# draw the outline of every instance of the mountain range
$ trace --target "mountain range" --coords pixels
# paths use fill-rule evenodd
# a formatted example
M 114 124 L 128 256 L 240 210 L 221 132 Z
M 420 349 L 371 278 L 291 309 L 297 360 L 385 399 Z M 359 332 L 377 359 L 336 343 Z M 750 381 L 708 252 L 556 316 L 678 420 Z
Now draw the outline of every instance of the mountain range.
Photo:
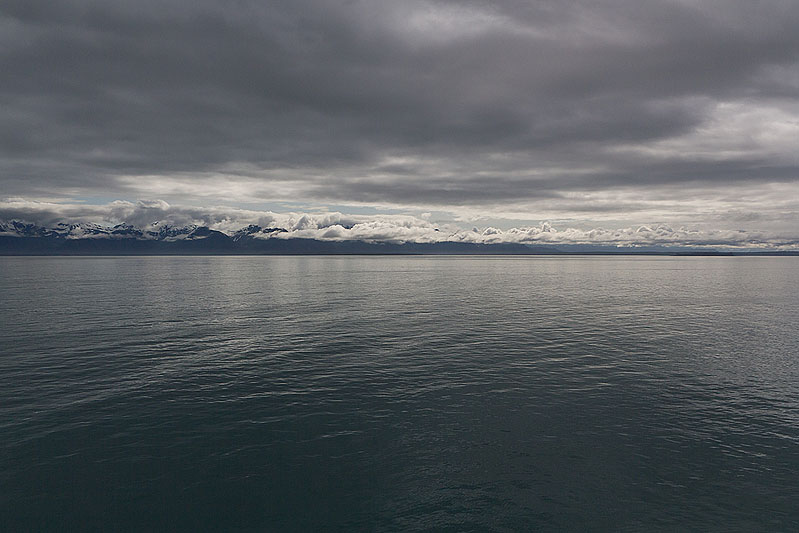
M 254 254 L 452 254 L 492 253 L 507 254 L 560 253 L 555 247 L 517 244 L 503 244 L 493 245 L 474 243 L 444 242 L 434 243 L 400 243 L 320 240 L 299 238 L 280 238 L 280 234 L 287 233 L 286 229 L 251 225 L 229 234 L 202 226 L 193 225 L 177 227 L 162 223 L 154 223 L 143 229 L 127 224 L 121 224 L 111 227 L 88 223 L 59 223 L 51 227 L 16 221 L 0 222 L 0 255 L 93 255 Z
M 442 255 L 487 254 L 518 255 L 568 254 L 733 255 L 799 255 L 795 252 L 751 251 L 739 253 L 696 248 L 655 246 L 631 248 L 589 245 L 552 245 L 509 243 L 494 244 L 445 241 L 427 243 L 409 242 L 382 242 L 351 240 L 323 240 L 286 237 L 287 229 L 249 225 L 229 234 L 198 225 L 174 226 L 159 221 L 141 229 L 129 224 L 106 226 L 89 223 L 59 223 L 50 227 L 14 220 L 0 223 L 0 255 L 232 255 L 419 254 Z

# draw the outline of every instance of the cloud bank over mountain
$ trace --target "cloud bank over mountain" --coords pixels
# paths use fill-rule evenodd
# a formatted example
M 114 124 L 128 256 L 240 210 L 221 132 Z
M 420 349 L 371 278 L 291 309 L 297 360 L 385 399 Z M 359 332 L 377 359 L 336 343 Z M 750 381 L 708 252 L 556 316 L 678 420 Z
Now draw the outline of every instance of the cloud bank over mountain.
M 466 229 L 454 224 L 431 221 L 428 217 L 382 214 L 368 215 L 333 212 L 283 213 L 219 207 L 210 208 L 171 205 L 163 200 L 132 203 L 123 200 L 101 205 L 58 204 L 12 199 L 0 202 L 0 221 L 15 221 L 46 227 L 79 225 L 61 230 L 67 238 L 120 238 L 129 236 L 128 232 L 111 235 L 104 229 L 123 224 L 155 236 L 169 228 L 191 228 L 177 234 L 186 236 L 195 227 L 204 227 L 232 236 L 246 233 L 249 226 L 260 230 L 251 234 L 252 238 L 309 239 L 325 241 L 355 241 L 393 243 L 427 243 L 522 244 L 628 246 L 688 246 L 692 247 L 794 249 L 799 247 L 799 236 L 769 232 L 750 232 L 739 230 L 707 230 L 663 224 L 618 228 L 593 228 L 555 227 L 547 222 L 534 226 L 499 228 L 489 226 Z M 99 226 L 90 232 L 80 225 Z

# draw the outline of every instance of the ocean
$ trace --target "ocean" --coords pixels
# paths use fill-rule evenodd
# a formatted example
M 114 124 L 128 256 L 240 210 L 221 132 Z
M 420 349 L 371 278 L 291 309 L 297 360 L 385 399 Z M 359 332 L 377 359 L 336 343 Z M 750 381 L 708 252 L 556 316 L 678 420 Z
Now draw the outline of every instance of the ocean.
M 490 531 L 563 530 L 622 531 L 680 530 L 709 531 L 796 530 L 799 526 L 799 257 L 657 257 L 621 256 L 435 257 L 427 256 L 251 257 L 0 257 L 0 530 Z

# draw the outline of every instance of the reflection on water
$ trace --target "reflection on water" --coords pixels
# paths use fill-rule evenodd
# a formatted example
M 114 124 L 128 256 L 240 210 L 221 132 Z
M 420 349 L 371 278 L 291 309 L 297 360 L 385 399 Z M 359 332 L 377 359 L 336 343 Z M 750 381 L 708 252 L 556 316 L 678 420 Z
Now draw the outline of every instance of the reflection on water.
M 152 258 L 0 258 L 0 522 L 7 528 L 210 528 L 388 530 L 433 529 L 510 531 L 524 529 L 788 529 L 797 523 L 799 448 L 799 260 L 793 258 L 533 257 L 156 257 Z

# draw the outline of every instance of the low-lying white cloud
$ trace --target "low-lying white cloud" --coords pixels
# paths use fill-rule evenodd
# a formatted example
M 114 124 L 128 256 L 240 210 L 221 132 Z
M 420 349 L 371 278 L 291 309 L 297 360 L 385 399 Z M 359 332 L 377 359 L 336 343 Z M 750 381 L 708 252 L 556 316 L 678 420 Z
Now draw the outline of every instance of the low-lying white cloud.
M 664 223 L 638 225 L 618 228 L 600 227 L 588 228 L 544 223 L 503 229 L 494 226 L 464 228 L 456 224 L 432 221 L 429 212 L 418 216 L 402 214 L 348 214 L 337 212 L 295 212 L 281 213 L 226 207 L 201 207 L 172 205 L 162 200 L 130 202 L 116 201 L 101 205 L 68 204 L 12 198 L 0 201 L 0 220 L 12 220 L 52 227 L 60 222 L 96 224 L 110 226 L 124 223 L 145 230 L 161 227 L 205 226 L 230 235 L 249 225 L 279 229 L 283 231 L 253 234 L 256 238 L 303 239 L 400 243 L 425 243 L 452 242 L 494 244 L 508 243 L 562 245 L 649 246 L 745 247 L 795 249 L 799 247 L 799 232 L 769 231 L 754 229 L 719 229 L 669 225 Z

